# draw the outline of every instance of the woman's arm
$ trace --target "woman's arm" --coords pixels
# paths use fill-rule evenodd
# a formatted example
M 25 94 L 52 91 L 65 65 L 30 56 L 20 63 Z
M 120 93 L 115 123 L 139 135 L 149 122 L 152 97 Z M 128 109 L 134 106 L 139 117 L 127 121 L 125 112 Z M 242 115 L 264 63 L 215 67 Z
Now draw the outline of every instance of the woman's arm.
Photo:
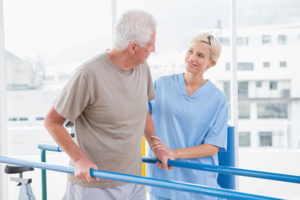
M 218 153 L 219 147 L 209 144 L 203 144 L 191 147 L 178 149 L 173 150 L 169 148 L 165 145 L 162 142 L 157 136 L 153 136 L 151 137 L 153 140 L 153 144 L 151 145 L 151 149 L 163 150 L 169 154 L 171 158 L 176 159 L 196 158 L 210 156 L 215 155 Z

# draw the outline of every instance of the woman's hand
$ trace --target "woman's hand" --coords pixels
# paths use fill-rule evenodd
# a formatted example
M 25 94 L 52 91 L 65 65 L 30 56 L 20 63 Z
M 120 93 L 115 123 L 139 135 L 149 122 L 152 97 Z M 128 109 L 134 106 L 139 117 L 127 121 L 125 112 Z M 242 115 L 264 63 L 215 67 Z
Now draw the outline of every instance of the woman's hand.
M 152 142 L 151 146 L 150 147 L 154 153 L 156 157 L 156 158 L 165 157 L 161 155 L 164 154 L 168 157 L 168 159 L 173 160 L 176 158 L 176 154 L 174 150 L 170 149 L 165 145 L 163 143 L 157 136 L 151 136 Z M 159 168 L 163 168 L 163 164 L 159 162 L 156 163 L 156 164 Z M 168 167 L 168 169 L 172 169 L 175 167 Z

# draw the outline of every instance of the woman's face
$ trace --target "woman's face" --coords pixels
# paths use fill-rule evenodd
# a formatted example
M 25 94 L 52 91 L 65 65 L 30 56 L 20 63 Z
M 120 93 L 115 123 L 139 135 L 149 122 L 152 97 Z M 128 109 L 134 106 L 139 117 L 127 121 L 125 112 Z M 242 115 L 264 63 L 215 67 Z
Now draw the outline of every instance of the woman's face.
M 186 54 L 185 61 L 186 71 L 192 73 L 196 75 L 199 74 L 203 74 L 205 70 L 212 66 L 213 66 L 213 62 L 210 59 L 210 52 L 208 44 L 204 42 L 198 41 L 191 43 L 190 47 Z

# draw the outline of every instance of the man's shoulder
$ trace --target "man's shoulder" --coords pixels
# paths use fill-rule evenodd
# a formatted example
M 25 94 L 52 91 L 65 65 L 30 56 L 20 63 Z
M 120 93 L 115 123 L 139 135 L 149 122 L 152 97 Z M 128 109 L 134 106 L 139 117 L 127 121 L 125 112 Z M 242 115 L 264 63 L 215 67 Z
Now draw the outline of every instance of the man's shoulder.
M 105 53 L 101 53 L 91 58 L 82 64 L 77 68 L 77 71 L 81 72 L 83 74 L 95 73 L 94 72 L 95 69 L 99 70 L 100 66 L 103 66 L 103 63 L 107 62 L 104 60 L 106 59 L 105 56 L 106 56 Z

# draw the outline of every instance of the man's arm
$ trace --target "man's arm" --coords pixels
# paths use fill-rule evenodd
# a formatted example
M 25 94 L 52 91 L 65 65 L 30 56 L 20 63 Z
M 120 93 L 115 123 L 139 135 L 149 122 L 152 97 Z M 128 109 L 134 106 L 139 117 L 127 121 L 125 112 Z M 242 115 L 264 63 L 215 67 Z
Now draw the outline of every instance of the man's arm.
M 53 138 L 56 142 L 70 157 L 73 161 L 75 165 L 75 177 L 81 179 L 81 180 L 86 182 L 90 182 L 95 179 L 90 176 L 90 169 L 98 169 L 96 165 L 91 161 L 89 159 L 86 155 L 74 142 L 66 129 L 63 125 L 66 119 L 62 116 L 52 107 L 47 115 L 45 119 L 44 125 Z
M 154 140 L 153 138 L 156 136 L 154 125 L 152 118 L 148 110 L 147 112 L 146 123 L 145 128 L 144 135 L 150 147 L 153 146 Z M 162 162 L 162 166 L 160 163 L 157 163 L 157 165 L 165 170 L 173 169 L 173 167 L 168 167 L 167 161 L 169 160 L 167 159 L 173 159 L 168 154 L 168 153 L 161 149 L 153 149 L 151 148 L 156 158 L 160 160 Z

